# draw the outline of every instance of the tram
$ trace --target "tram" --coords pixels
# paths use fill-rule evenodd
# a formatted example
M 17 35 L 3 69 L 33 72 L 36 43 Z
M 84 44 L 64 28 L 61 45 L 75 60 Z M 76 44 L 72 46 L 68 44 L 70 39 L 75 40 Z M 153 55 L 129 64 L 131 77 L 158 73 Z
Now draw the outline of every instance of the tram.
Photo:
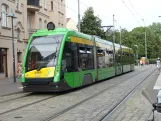
M 75 88 L 90 84 L 99 81 L 134 70 L 134 53 L 132 49 L 128 47 L 124 46 L 105 40 L 101 39 L 98 37 L 84 34 L 76 31 L 63 28 L 55 28 L 54 24 L 50 22 L 47 26 L 47 29 L 43 30 L 39 30 L 32 34 L 28 42 L 24 58 L 23 65 L 23 69 L 21 82 L 23 86 L 23 90 L 29 92 L 53 92 L 69 90 Z

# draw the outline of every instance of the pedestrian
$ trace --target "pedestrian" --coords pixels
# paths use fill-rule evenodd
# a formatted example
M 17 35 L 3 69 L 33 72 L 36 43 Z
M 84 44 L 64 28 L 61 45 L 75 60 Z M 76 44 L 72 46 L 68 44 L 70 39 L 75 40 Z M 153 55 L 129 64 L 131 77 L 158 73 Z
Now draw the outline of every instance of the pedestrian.
M 140 60 L 140 64 L 142 67 L 143 64 L 142 60 Z
M 160 73 L 160 68 L 161 64 L 159 56 L 156 61 L 156 65 L 158 70 L 158 76 Z

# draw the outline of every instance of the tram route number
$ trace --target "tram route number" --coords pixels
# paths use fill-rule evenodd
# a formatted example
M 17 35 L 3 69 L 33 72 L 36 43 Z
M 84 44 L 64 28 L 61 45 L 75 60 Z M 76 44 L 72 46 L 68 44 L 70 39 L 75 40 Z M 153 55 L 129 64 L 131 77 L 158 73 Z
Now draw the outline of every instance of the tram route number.
M 41 72 L 35 72 L 35 76 L 38 77 L 42 76 L 41 75 Z

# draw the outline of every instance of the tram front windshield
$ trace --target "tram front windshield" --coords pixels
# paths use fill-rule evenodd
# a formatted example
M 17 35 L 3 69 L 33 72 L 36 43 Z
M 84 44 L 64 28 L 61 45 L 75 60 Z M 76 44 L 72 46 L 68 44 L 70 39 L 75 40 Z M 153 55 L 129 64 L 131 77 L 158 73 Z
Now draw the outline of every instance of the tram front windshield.
M 48 67 L 52 67 L 56 65 L 57 63 L 58 54 L 60 46 L 62 40 L 64 35 L 52 35 L 48 36 L 44 36 L 34 37 L 31 42 L 27 56 L 26 67 L 26 71 L 36 70 L 40 70 L 42 68 Z

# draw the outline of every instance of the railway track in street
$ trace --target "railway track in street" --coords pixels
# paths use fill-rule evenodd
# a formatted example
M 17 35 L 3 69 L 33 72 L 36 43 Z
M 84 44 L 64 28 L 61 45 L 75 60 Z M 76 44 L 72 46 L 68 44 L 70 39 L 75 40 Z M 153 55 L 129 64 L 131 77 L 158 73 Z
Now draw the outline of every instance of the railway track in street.
M 33 101 L 32 103 L 24 104 L 26 105 L 19 106 L 15 108 L 8 110 L 5 111 L 0 113 L 0 116 L 4 114 L 5 114 L 18 110 L 26 107 L 29 106 L 42 102 L 52 98 L 56 96 L 57 95 L 51 95 L 53 96 L 48 96 L 45 98 L 41 97 L 42 99 L 37 100 L 39 101 Z M 28 96 L 24 96 L 23 98 L 23 96 L 19 98 L 17 98 L 18 99 L 20 99 L 28 97 L 30 94 Z M 7 103 L 12 101 L 6 101 Z M 3 105 L 5 102 L 2 102 Z M 16 100 L 16 97 L 15 99 L 14 102 Z M 33 95 L 32 93 L 31 95 Z M 1 104 L 0 103 L 0 105 L 1 105 Z
M 78 103 L 67 108 L 62 110 L 62 111 L 56 113 L 49 117 L 42 120 L 40 121 L 50 121 L 71 110 L 84 103 L 92 99 L 93 98 L 94 98 L 107 91 L 108 90 L 109 90 L 114 87 L 120 84 L 120 83 L 115 84 L 117 85 L 113 85 L 95 94 L 91 96 L 90 97 L 83 100 Z M 122 100 L 118 102 L 107 114 L 108 115 L 110 115 L 120 104 L 121 106 L 121 103 L 127 99 L 136 89 L 146 78 L 148 78 L 148 76 L 140 82 L 138 83 L 136 87 L 129 92 L 125 97 L 122 98 L 124 99 L 120 99 Z M 125 80 L 123 81 L 125 81 L 138 75 L 143 73 L 145 70 L 143 71 L 140 73 L 140 72 L 132 76 Z M 99 121 L 102 121 L 105 117 L 106 115 Z M 155 71 L 154 69 L 151 74 Z M 122 80 L 121 83 L 123 82 Z
M 57 112 L 52 115 L 51 115 L 41 121 L 49 121 L 54 119 L 60 116 L 61 115 L 62 115 L 71 110 L 84 103 L 88 101 L 93 98 L 94 98 L 107 91 L 108 90 L 109 90 L 114 87 L 129 79 L 134 77 L 145 72 L 145 71 L 149 69 L 150 68 L 147 68 L 143 70 L 130 76 L 125 80 L 120 81 L 120 82 L 110 86 L 107 88 L 99 92 L 94 94 L 95 95 L 90 96 L 87 98 L 77 103 L 66 108 L 61 110 L 62 111 Z M 34 105 L 44 101 L 46 101 L 55 97 L 57 97 L 57 95 L 53 95 L 51 96 L 52 95 L 48 96 L 42 99 L 37 100 L 39 101 L 34 101 L 30 103 L 23 105 L 20 104 L 18 107 L 8 110 L 4 111 L 0 113 L 0 117 L 5 114 L 11 113 L 15 111 L 17 111 L 23 109 L 32 105 L 34 106 Z M 16 99 L 9 102 L 15 103 L 14 102 L 19 100 L 20 98 L 18 99 L 16 101 Z M 5 102 L 2 103 L 5 104 Z M 29 97 L 31 97 L 30 95 Z M 22 98 L 24 98 L 23 96 Z M 1 102 L 0 104 L 1 106 Z
M 7 96 L 11 96 L 12 95 L 24 93 L 23 91 L 18 91 L 20 92 L 15 92 L 7 94 L 1 95 L 1 97 Z
M 125 96 L 116 104 L 115 105 L 115 106 L 108 111 L 100 120 L 101 121 L 108 121 L 108 117 L 112 115 L 117 109 L 118 108 L 128 100 L 126 99 L 130 99 L 129 98 L 137 89 L 143 82 L 155 72 L 155 70 L 153 71 L 146 77 L 135 86 L 129 93 Z
M 34 93 L 28 93 L 22 94 L 16 93 L 14 94 L 0 97 L 0 104 L 12 101 L 26 97 L 34 95 Z M 6 98 L 7 98 L 7 99 L 6 100 Z

